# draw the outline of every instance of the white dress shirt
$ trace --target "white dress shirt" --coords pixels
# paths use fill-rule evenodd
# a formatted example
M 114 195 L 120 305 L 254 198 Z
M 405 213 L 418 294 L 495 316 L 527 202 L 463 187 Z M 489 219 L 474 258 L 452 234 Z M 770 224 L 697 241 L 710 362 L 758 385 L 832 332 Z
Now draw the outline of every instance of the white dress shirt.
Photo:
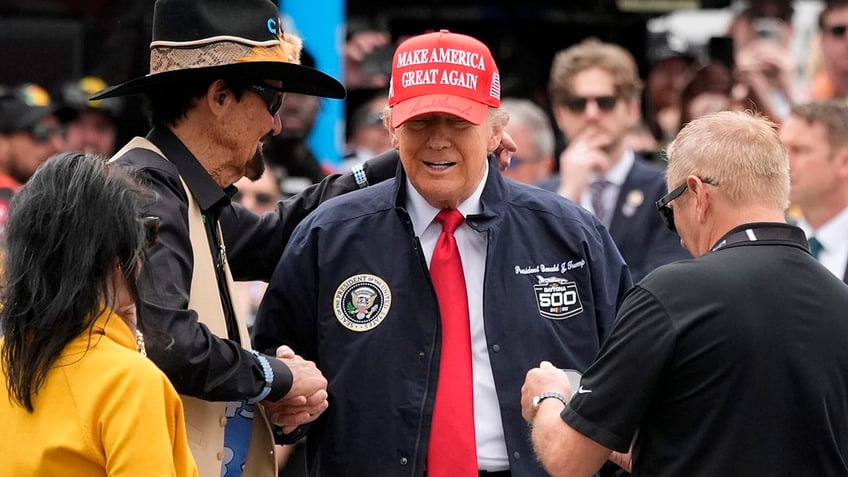
M 488 353 L 483 318 L 483 290 L 487 244 L 487 236 L 483 233 L 479 233 L 463 222 L 454 233 L 462 261 L 468 297 L 472 351 L 474 412 L 478 465 L 480 470 L 497 471 L 509 469 L 509 464 L 500 410 Z M 441 231 L 441 225 L 433 220 L 440 210 L 430 205 L 407 179 L 408 196 L 406 206 L 429 267 L 432 254 Z M 488 164 L 486 173 L 472 196 L 459 205 L 458 209 L 464 217 L 480 213 L 481 209 L 480 199 L 488 173 Z
M 846 208 L 822 226 L 814 230 L 802 216 L 798 221 L 798 225 L 805 233 L 808 239 L 813 236 L 820 242 L 823 248 L 816 259 L 840 279 L 844 279 L 848 262 L 848 208 Z
M 607 212 L 604 224 L 608 229 L 615 211 L 615 208 L 618 196 L 623 185 L 635 161 L 635 153 L 631 150 L 626 150 L 620 160 L 609 170 L 605 176 L 600 176 L 596 174 L 591 174 L 589 180 L 590 184 L 599 180 L 605 180 L 609 183 L 604 190 L 602 196 L 603 205 Z M 597 216 L 597 213 L 592 206 L 590 188 L 587 187 L 580 199 L 580 205 Z

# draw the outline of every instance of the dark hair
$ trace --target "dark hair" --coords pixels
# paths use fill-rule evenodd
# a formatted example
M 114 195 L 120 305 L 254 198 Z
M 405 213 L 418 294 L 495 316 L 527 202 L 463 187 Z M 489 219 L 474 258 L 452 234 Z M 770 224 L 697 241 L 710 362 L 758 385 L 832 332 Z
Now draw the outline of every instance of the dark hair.
M 146 97 L 150 114 L 150 122 L 152 126 L 176 126 L 194 106 L 197 100 L 205 95 L 210 86 L 217 78 L 201 78 L 193 81 L 174 83 L 146 92 Z M 246 89 L 246 85 L 250 80 L 243 79 L 237 80 L 233 79 L 229 80 L 225 79 L 237 100 L 241 100 L 242 95 Z
M 775 18 L 789 24 L 792 20 L 794 9 L 791 0 L 748 0 L 748 7 L 741 13 L 750 19 L 761 18 Z
M 7 223 L 0 318 L 5 341 L 0 352 L 0 362 L 8 380 L 8 395 L 27 409 L 33 412 L 33 398 L 45 381 L 49 371 L 68 343 L 91 327 L 99 314 L 115 305 L 115 296 L 109 292 L 109 281 L 115 267 L 119 265 L 130 293 L 136 303 L 140 302 L 137 279 L 140 268 L 146 257 L 146 241 L 141 212 L 148 198 L 136 180 L 124 169 L 108 163 L 104 157 L 74 153 L 52 155 L 12 199 Z
M 690 70 L 689 77 L 684 87 L 681 92 L 680 101 L 680 129 L 693 119 L 689 111 L 689 106 L 696 97 L 704 93 L 712 93 L 730 97 L 734 82 L 733 73 L 727 66 L 720 62 L 711 62 L 701 65 L 700 63 Z
M 848 0 L 825 0 L 823 8 L 819 11 L 818 24 L 820 29 L 823 29 L 825 27 L 824 22 L 825 17 L 830 14 L 833 10 L 840 9 L 848 6 Z

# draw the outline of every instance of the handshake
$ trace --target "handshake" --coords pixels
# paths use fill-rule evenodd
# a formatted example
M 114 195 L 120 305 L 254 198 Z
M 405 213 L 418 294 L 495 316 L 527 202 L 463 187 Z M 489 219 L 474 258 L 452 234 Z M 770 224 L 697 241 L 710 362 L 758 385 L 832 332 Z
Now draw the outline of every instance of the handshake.
M 312 422 L 318 418 L 322 412 L 328 408 L 328 395 L 327 388 L 328 382 L 314 362 L 306 360 L 300 356 L 296 355 L 292 349 L 284 345 L 277 348 L 275 356 L 287 365 L 292 374 L 292 387 L 284 397 L 276 401 L 262 401 L 270 414 L 272 423 L 282 427 L 283 432 L 289 433 L 299 426 Z

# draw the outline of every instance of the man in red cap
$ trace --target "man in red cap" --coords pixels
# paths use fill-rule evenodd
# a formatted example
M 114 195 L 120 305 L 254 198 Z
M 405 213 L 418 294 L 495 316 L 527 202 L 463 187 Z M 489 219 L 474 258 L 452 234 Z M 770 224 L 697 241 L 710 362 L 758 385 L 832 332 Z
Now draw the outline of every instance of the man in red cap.
M 346 475 L 438 477 L 503 476 L 546 476 L 530 446 L 528 429 L 521 416 L 519 396 L 525 373 L 544 358 L 580 372 L 593 359 L 612 324 L 617 302 L 631 283 L 628 270 L 608 233 L 590 213 L 556 194 L 503 178 L 491 154 L 499 145 L 509 115 L 500 107 L 500 76 L 489 49 L 474 37 L 443 31 L 414 36 L 400 44 L 394 56 L 385 122 L 402 164 L 394 179 L 326 202 L 296 228 L 273 276 L 254 323 L 254 346 L 266 352 L 287 344 L 307 359 L 315 360 L 327 378 L 331 407 L 314 423 L 306 441 L 310 476 Z

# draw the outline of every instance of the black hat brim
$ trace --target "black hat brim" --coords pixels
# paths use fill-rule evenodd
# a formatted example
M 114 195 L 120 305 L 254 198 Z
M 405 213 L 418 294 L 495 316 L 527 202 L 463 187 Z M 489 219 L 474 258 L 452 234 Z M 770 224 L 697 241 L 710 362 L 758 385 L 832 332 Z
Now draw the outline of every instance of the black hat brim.
M 335 78 L 315 69 L 298 64 L 281 62 L 244 62 L 208 67 L 194 68 L 151 74 L 103 89 L 90 97 L 91 100 L 139 94 L 171 84 L 208 79 L 216 79 L 220 78 L 254 80 L 282 80 L 283 91 L 337 99 L 343 99 L 347 96 L 344 86 Z

